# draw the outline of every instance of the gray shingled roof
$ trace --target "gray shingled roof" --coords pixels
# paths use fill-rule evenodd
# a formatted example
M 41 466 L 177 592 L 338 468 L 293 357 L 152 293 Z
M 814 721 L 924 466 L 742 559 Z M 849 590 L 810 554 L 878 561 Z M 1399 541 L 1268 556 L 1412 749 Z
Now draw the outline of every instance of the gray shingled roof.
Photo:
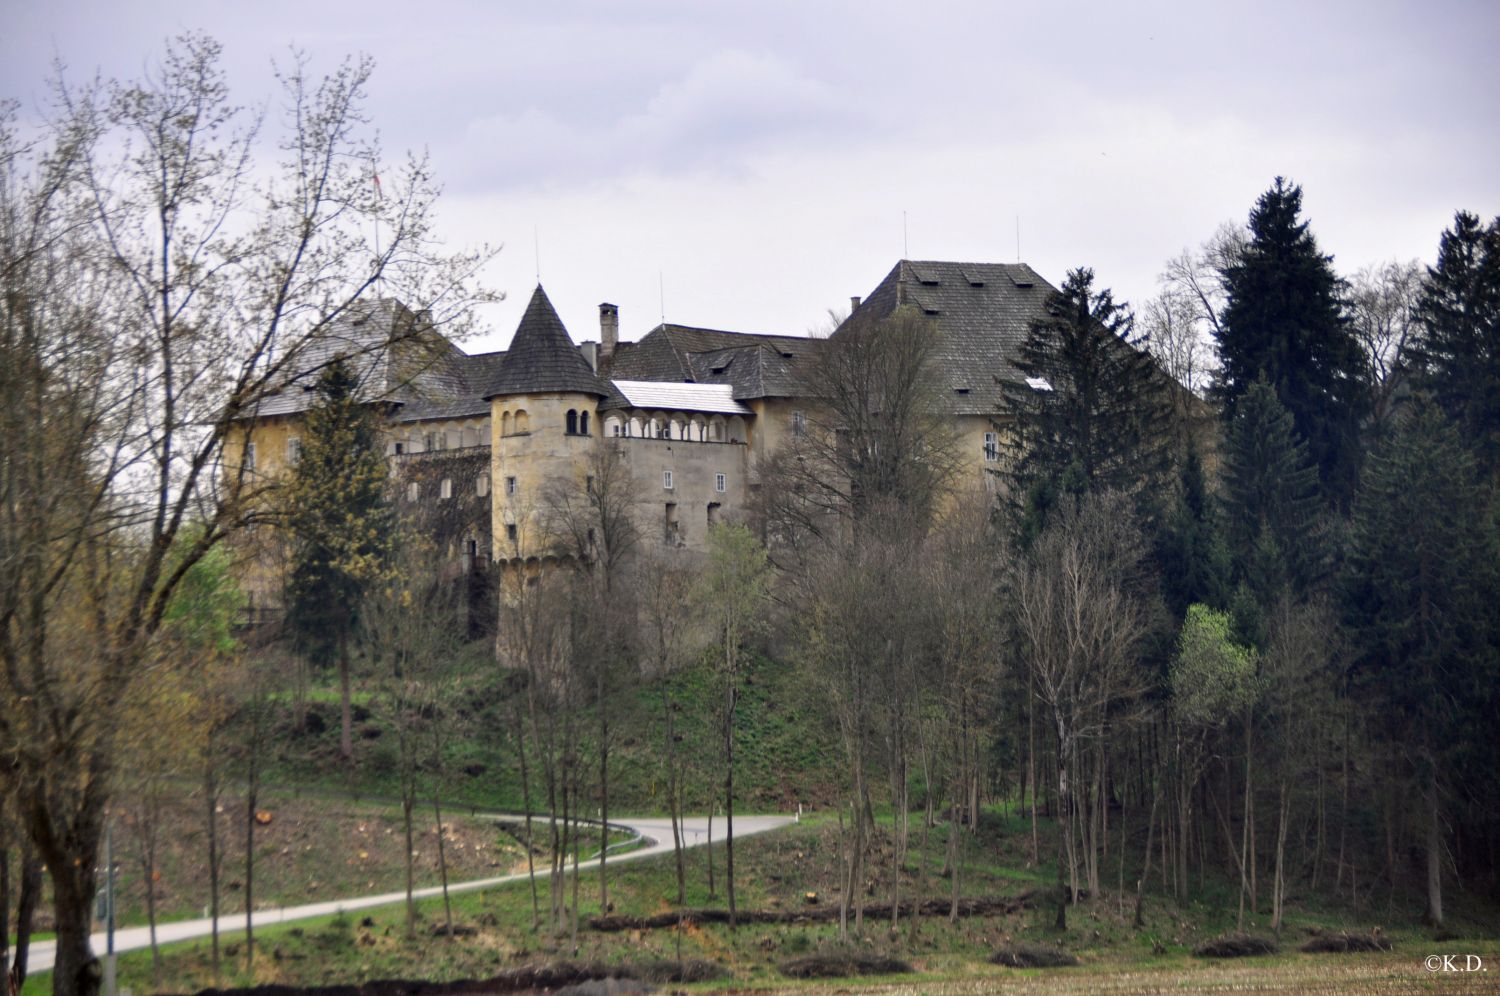
M 255 414 L 261 416 L 282 415 L 303 412 L 314 404 L 316 386 L 323 371 L 335 361 L 343 361 L 358 379 L 360 395 L 370 401 L 386 401 L 401 404 L 421 397 L 426 393 L 447 394 L 455 381 L 462 383 L 461 375 L 452 369 L 454 362 L 449 354 L 458 352 L 443 338 L 413 324 L 421 318 L 397 300 L 384 298 L 357 302 L 306 345 L 293 360 L 293 371 L 275 392 L 265 396 Z
M 501 395 L 549 392 L 578 392 L 608 398 L 612 391 L 594 372 L 589 363 L 579 352 L 539 283 L 523 315 L 509 347 L 493 378 L 484 389 L 484 398 Z
M 955 414 L 993 414 L 1006 408 L 1002 383 L 1019 381 L 1022 377 L 1015 364 L 1032 322 L 1047 315 L 1048 300 L 1056 290 L 1027 265 L 901 260 L 845 322 L 885 318 L 900 304 L 914 305 L 935 322 L 943 334 L 938 355 L 938 376 Z
M 818 340 L 796 336 L 744 333 L 662 323 L 637 342 L 620 344 L 609 368 L 609 377 L 622 380 L 697 383 L 729 383 L 735 387 L 734 398 L 741 400 L 771 396 L 786 396 L 798 393 L 792 370 L 797 360 L 808 356 L 817 346 Z

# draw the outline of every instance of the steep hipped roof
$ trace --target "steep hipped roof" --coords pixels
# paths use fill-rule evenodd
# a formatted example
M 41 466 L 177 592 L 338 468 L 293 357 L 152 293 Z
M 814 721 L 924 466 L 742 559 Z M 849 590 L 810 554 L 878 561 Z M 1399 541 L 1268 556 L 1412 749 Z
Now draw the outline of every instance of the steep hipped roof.
M 745 399 L 798 393 L 789 371 L 796 359 L 808 357 L 820 341 L 796 336 L 743 333 L 662 323 L 636 343 L 621 343 L 608 371 L 613 378 L 627 380 L 689 383 L 706 382 L 729 383 L 734 386 L 734 398 Z
M 517 330 L 496 374 L 484 390 L 484 398 L 502 395 L 553 392 L 575 392 L 606 398 L 612 393 L 606 383 L 599 378 L 575 346 L 542 287 L 538 285 L 523 315 Z
M 1002 382 L 1019 382 L 1024 378 L 1015 365 L 1033 320 L 1047 317 L 1047 304 L 1055 289 L 1025 264 L 1004 264 L 901 260 L 851 315 L 847 322 L 884 318 L 902 304 L 915 307 L 931 319 L 942 333 L 937 358 L 939 383 L 947 394 L 948 410 L 956 414 L 994 414 L 1006 408 Z

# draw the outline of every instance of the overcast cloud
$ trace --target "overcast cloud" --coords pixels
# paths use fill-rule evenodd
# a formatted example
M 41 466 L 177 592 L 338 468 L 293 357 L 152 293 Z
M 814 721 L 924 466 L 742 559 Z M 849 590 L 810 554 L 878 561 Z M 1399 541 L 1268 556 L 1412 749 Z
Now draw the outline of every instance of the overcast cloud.
M 509 337 L 539 270 L 575 340 L 597 336 L 596 303 L 618 302 L 624 336 L 638 338 L 665 312 L 668 320 L 748 331 L 805 332 L 854 294 L 867 294 L 906 250 L 912 258 L 1012 261 L 1019 255 L 1055 284 L 1070 266 L 1090 265 L 1118 297 L 1144 302 L 1166 257 L 1205 239 L 1222 220 L 1243 220 L 1256 196 L 1280 173 L 1302 184 L 1313 230 L 1342 273 L 1385 259 L 1431 258 L 1456 208 L 1500 215 L 1500 3 L 967 3 L 669 2 L 485 3 L 85 2 L 11 3 L 0 40 L 0 92 L 40 114 L 51 55 L 65 59 L 71 75 L 133 75 L 159 54 L 165 37 L 198 28 L 222 40 L 237 100 L 259 104 L 273 95 L 270 60 L 299 45 L 322 71 L 349 54 L 370 53 L 379 63 L 368 108 L 389 153 L 426 148 L 445 187 L 441 234 L 454 243 L 505 242 L 490 281 L 511 296 L 484 316 L 494 332 L 468 348 L 499 348 Z

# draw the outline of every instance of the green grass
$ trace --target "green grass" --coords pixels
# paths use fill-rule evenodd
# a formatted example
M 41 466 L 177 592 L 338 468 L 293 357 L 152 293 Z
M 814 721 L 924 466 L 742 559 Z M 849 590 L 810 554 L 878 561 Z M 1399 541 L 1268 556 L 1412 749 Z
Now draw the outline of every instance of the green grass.
M 917 965 L 919 991 L 982 992 L 1025 980 L 1063 983 L 1081 992 L 1123 980 L 1145 987 L 1195 988 L 1228 982 L 1245 985 L 1268 980 L 1288 990 L 1331 978 L 1417 987 L 1430 983 L 1419 960 L 1432 951 L 1476 953 L 1500 966 L 1500 947 L 1493 913 L 1472 923 L 1473 940 L 1435 945 L 1419 924 L 1380 919 L 1397 948 L 1391 955 L 1313 956 L 1294 952 L 1305 927 L 1368 928 L 1375 920 L 1334 905 L 1291 908 L 1283 955 L 1218 964 L 1191 957 L 1193 946 L 1233 925 L 1233 906 L 1211 896 L 1180 909 L 1164 896 L 1148 895 L 1146 928 L 1131 926 L 1132 896 L 1109 890 L 1071 910 L 1067 933 L 1057 934 L 1048 898 L 1056 869 L 1047 863 L 1028 868 L 1029 822 L 987 813 L 980 832 L 960 849 L 963 895 L 1013 895 L 1035 888 L 1041 897 L 1032 908 L 1010 916 L 962 919 L 952 926 L 943 917 L 923 918 L 913 936 L 908 919 L 893 936 L 886 921 L 867 920 L 859 949 L 903 958 Z M 788 958 L 838 949 L 834 924 L 752 925 L 733 932 L 714 925 L 640 932 L 602 933 L 581 927 L 576 950 L 567 933 L 533 932 L 529 888 L 523 883 L 453 897 L 455 920 L 476 928 L 476 935 L 449 939 L 431 936 L 443 916 L 440 900 L 423 901 L 417 938 L 407 939 L 402 905 L 259 931 L 254 974 L 244 972 L 242 938 L 226 938 L 226 985 L 279 982 L 304 985 L 405 977 L 438 980 L 488 977 L 504 969 L 555 957 L 618 962 L 658 958 L 709 958 L 730 968 L 731 980 L 710 986 L 821 992 L 843 987 L 783 980 L 775 966 Z M 836 905 L 839 868 L 837 821 L 825 811 L 784 830 L 739 841 L 738 905 L 744 909 L 805 909 L 805 892 L 816 892 L 819 906 Z M 675 908 L 675 865 L 669 856 L 610 866 L 610 900 L 617 913 L 648 914 Z M 1079 956 L 1085 964 L 1064 974 L 1002 970 L 984 962 L 998 945 L 1022 939 L 1058 945 Z M 915 818 L 911 852 L 902 874 L 904 895 L 911 896 L 921 875 L 928 896 L 946 896 L 950 882 L 941 877 L 948 827 L 932 827 L 924 851 Z M 163 986 L 175 992 L 210 985 L 207 942 L 190 942 L 167 951 Z M 688 852 L 687 907 L 723 906 L 723 849 L 715 847 L 717 895 L 708 893 L 706 851 Z M 888 813 L 875 840 L 871 903 L 885 900 L 890 884 Z M 139 991 L 154 991 L 148 952 L 123 956 L 120 983 Z M 597 865 L 584 866 L 579 889 L 581 919 L 599 912 Z M 545 918 L 549 893 L 543 881 L 540 896 Z M 1043 853 L 1053 844 L 1045 823 Z M 1255 917 L 1255 929 L 1265 929 L 1264 914 Z
M 794 666 L 753 655 L 736 716 L 736 794 L 744 808 L 790 811 L 800 802 L 815 804 L 830 800 L 837 791 L 843 755 L 830 723 L 815 705 L 821 701 Z M 620 812 L 662 812 L 665 808 L 663 695 L 670 693 L 678 708 L 675 719 L 684 767 L 684 792 L 688 807 L 705 810 L 721 785 L 721 737 L 716 718 L 720 698 L 712 668 L 702 663 L 679 671 L 669 682 L 637 681 L 611 700 L 611 809 Z M 396 799 L 400 792 L 394 736 L 379 695 L 371 693 L 372 682 L 356 680 L 353 731 L 355 763 L 349 768 L 338 761 L 340 722 L 336 685 L 313 685 L 308 694 L 310 729 L 295 730 L 287 694 L 268 742 L 266 781 L 361 799 Z M 512 736 L 514 683 L 491 662 L 479 660 L 453 678 L 440 719 L 448 733 L 443 757 L 445 796 L 458 805 L 519 812 L 523 802 L 518 753 Z M 587 709 L 579 718 L 581 756 L 594 763 L 598 714 Z M 540 782 L 534 745 L 529 745 L 534 808 L 540 808 Z

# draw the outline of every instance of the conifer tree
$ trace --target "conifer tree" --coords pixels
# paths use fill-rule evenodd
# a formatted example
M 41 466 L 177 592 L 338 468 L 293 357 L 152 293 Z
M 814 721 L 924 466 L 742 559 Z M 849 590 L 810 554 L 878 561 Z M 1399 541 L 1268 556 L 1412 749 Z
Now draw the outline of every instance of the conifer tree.
M 1222 521 L 1214 496 L 1209 492 L 1201 458 L 1191 440 L 1179 473 L 1177 493 L 1165 517 L 1157 538 L 1157 555 L 1163 581 L 1163 595 L 1175 618 L 1182 618 L 1192 604 L 1199 603 L 1221 610 L 1229 603 L 1231 567 L 1229 550 L 1223 534 Z
M 1442 878 L 1450 787 L 1473 789 L 1492 774 L 1493 754 L 1464 762 L 1464 749 L 1493 739 L 1496 727 L 1494 707 L 1500 687 L 1495 661 L 1494 593 L 1497 589 L 1496 540 L 1472 459 L 1457 431 L 1436 408 L 1420 402 L 1389 443 L 1373 455 L 1356 502 L 1352 540 L 1342 590 L 1346 621 L 1355 640 L 1359 681 L 1383 706 L 1375 712 L 1388 725 L 1389 740 L 1400 745 L 1423 796 L 1427 859 L 1428 919 L 1443 922 Z
M 1248 587 L 1258 605 L 1268 607 L 1281 592 L 1302 595 L 1322 577 L 1325 559 L 1316 470 L 1295 430 L 1293 416 L 1281 404 L 1264 376 L 1255 382 L 1238 405 L 1229 429 L 1223 502 L 1227 537 L 1239 581 Z
M 299 650 L 316 666 L 338 665 L 341 689 L 341 754 L 346 763 L 352 759 L 349 640 L 359 622 L 358 609 L 369 586 L 387 571 L 392 516 L 386 495 L 388 469 L 379 447 L 379 431 L 374 412 L 358 398 L 358 380 L 345 362 L 334 362 L 325 369 L 317 385 L 318 401 L 306 414 L 301 456 L 293 472 L 286 495 L 287 523 L 293 539 L 292 569 L 289 581 L 287 621 Z
M 1264 375 L 1294 422 L 1297 434 L 1305 440 L 1326 497 L 1335 505 L 1346 506 L 1354 490 L 1360 457 L 1359 425 L 1369 403 L 1364 354 L 1341 312 L 1340 283 L 1332 268 L 1332 256 L 1323 255 L 1301 214 L 1302 189 L 1279 178 L 1258 200 L 1249 217 L 1250 241 L 1223 273 L 1229 299 L 1216 335 L 1221 366 L 1214 389 L 1230 421 L 1255 380 Z
M 1114 491 L 1136 495 L 1165 476 L 1172 409 L 1165 378 L 1133 334 L 1133 317 L 1126 305 L 1114 302 L 1110 289 L 1095 290 L 1091 268 L 1073 269 L 1050 303 L 1048 318 L 1033 322 L 1016 363 L 1026 380 L 1009 386 L 1007 393 L 1023 454 L 1016 469 L 1018 498 L 1028 503 L 1025 516 L 1038 526 L 1047 506 L 1059 496 Z
M 1483 469 L 1490 474 L 1500 467 L 1500 216 L 1484 227 L 1477 216 L 1460 210 L 1455 217 L 1453 228 L 1442 233 L 1437 265 L 1428 269 L 1417 308 L 1422 331 L 1416 350 L 1420 384 L 1431 391 L 1449 417 L 1454 420 L 1474 448 Z

